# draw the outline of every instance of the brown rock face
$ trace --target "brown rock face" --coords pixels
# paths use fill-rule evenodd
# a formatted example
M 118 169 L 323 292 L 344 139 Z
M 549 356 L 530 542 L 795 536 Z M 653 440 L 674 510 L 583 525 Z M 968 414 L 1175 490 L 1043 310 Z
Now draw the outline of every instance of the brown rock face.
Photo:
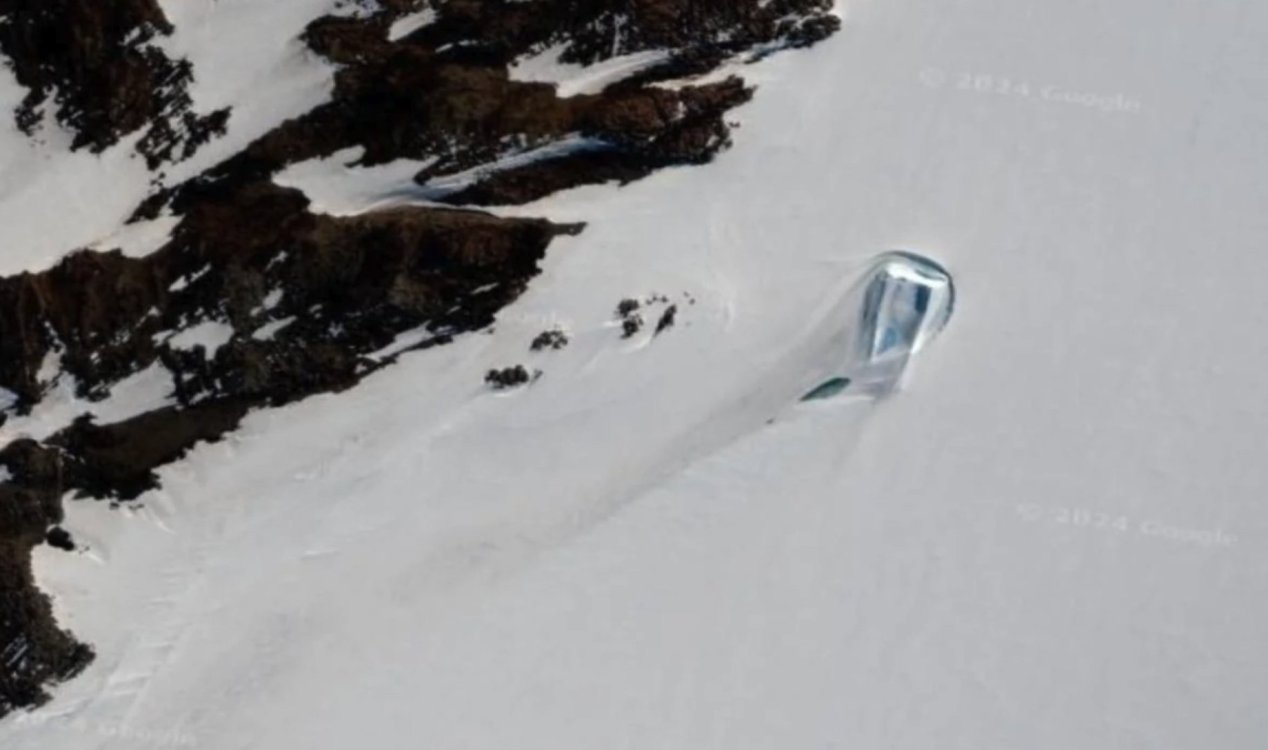
M 49 698 L 44 686 L 74 676 L 91 661 L 94 652 L 55 625 L 49 601 L 35 587 L 29 561 L 31 549 L 42 541 L 47 529 L 62 519 L 61 494 L 58 489 L 62 461 L 57 451 L 41 447 L 31 441 L 17 441 L 0 450 L 0 461 L 12 475 L 13 479 L 0 485 L 0 666 L 0 716 L 16 708 L 38 704 Z
M 17 439 L 0 453 L 0 664 L 0 714 L 43 701 L 49 684 L 76 675 L 93 653 L 55 625 L 47 599 L 33 586 L 29 553 L 62 519 L 63 494 L 127 501 L 156 486 L 154 469 L 235 428 L 247 411 L 348 388 L 393 359 L 374 355 L 405 332 L 423 332 L 416 347 L 442 346 L 458 334 L 483 329 L 528 286 L 554 236 L 582 229 L 533 219 L 506 219 L 469 209 L 473 206 L 524 203 L 579 184 L 635 180 L 665 166 L 707 162 L 730 143 L 725 114 L 754 95 L 736 76 L 709 85 L 653 85 L 710 71 L 727 60 L 752 61 L 776 50 L 811 45 L 837 30 L 829 0 L 454 0 L 436 4 L 437 19 L 401 40 L 388 41 L 392 21 L 425 5 L 417 0 L 378 0 L 369 16 L 318 18 L 304 34 L 311 49 L 340 65 L 331 100 L 267 133 L 232 158 L 183 184 L 157 192 L 135 211 L 138 219 L 169 213 L 179 221 L 168 243 L 147 258 L 78 250 L 47 271 L 0 279 L 0 386 L 13 396 L 0 421 L 38 405 L 49 385 L 49 362 L 89 400 L 105 399 L 120 380 L 155 366 L 171 378 L 169 405 L 108 425 L 80 417 L 41 443 Z M 100 151 L 145 128 L 139 148 L 152 168 L 186 156 L 225 127 L 227 112 L 194 115 L 187 91 L 195 73 L 186 61 L 172 61 L 150 42 L 173 31 L 154 0 L 0 0 L 0 46 L 29 95 L 15 116 L 32 133 L 47 107 L 75 135 L 75 146 Z M 354 147 L 366 166 L 406 158 L 430 163 L 416 178 L 418 197 L 429 201 L 344 218 L 314 213 L 304 195 L 271 181 L 287 165 Z M 587 64 L 642 50 L 666 50 L 665 61 L 597 93 L 561 98 L 553 85 L 514 80 L 508 69 L 517 59 L 556 47 L 564 60 Z M 225 342 L 213 349 L 180 345 L 179 333 L 212 325 Z M 532 379 L 510 367 L 507 385 Z M 673 324 L 672 307 L 657 326 L 658 333 Z

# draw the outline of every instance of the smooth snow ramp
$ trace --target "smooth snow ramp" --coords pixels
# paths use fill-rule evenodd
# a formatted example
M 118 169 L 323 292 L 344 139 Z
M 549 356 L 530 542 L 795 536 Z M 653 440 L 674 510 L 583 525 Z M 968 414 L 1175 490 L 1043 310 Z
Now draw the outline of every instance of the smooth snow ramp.
M 756 367 L 720 387 L 728 393 L 711 412 L 648 457 L 647 463 L 620 474 L 628 486 L 612 486 L 606 502 L 618 504 L 661 483 L 667 476 L 709 456 L 767 424 L 797 404 L 800 396 L 817 383 L 810 395 L 843 393 L 858 402 L 841 415 L 854 425 L 849 445 L 863 428 L 872 402 L 901 388 L 914 357 L 944 329 L 954 308 L 955 290 L 951 275 L 941 264 L 909 250 L 882 253 L 848 278 L 810 318 L 801 335 L 764 368 Z

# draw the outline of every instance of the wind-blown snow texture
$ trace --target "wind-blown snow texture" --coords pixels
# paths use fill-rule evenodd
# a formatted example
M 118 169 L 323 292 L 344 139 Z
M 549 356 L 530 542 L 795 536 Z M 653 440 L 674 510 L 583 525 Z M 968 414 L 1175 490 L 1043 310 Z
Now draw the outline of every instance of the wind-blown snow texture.
M 406 356 L 349 391 L 250 415 L 235 435 L 160 471 L 163 487 L 121 514 L 92 503 L 70 503 L 68 526 L 91 551 L 76 556 L 41 547 L 35 567 L 67 624 L 97 647 L 98 660 L 41 710 L 0 723 L 5 748 L 265 747 L 626 748 L 1258 748 L 1267 734 L 1264 628 L 1268 469 L 1256 454 L 1268 417 L 1261 353 L 1268 165 L 1268 6 L 1231 0 L 1202 3 L 859 0 L 833 40 L 746 71 L 762 92 L 736 114 L 735 148 L 704 169 L 662 171 L 628 187 L 588 186 L 507 212 L 591 224 L 581 236 L 559 238 L 530 289 L 499 314 L 496 332 Z M 955 317 L 900 398 L 788 405 L 831 371 L 834 305 L 879 250 L 919 248 L 954 270 L 959 296 Z M 614 301 L 660 292 L 680 305 L 678 324 L 656 340 L 617 337 Z M 547 371 L 534 386 L 490 396 L 478 383 L 487 369 L 522 361 Z M 555 325 L 571 334 L 567 349 L 527 354 L 532 336 Z

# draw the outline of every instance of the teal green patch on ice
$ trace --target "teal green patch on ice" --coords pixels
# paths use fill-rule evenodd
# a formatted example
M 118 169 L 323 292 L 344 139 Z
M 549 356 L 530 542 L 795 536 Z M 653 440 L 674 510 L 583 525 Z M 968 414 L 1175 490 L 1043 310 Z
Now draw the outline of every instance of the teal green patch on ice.
M 825 399 L 835 396 L 847 388 L 851 382 L 849 378 L 837 377 L 829 380 L 820 385 L 802 397 L 801 401 L 807 401 Z

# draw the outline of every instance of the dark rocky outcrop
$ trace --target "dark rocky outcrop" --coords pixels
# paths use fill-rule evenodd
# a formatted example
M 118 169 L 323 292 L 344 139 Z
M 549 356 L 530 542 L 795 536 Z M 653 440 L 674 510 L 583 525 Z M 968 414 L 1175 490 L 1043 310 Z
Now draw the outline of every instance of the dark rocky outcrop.
M 671 305 L 664 310 L 658 321 L 654 331 L 654 335 L 658 335 L 670 329 L 675 325 L 677 316 L 678 309 L 676 305 Z
M 495 313 L 523 290 L 554 235 L 578 229 L 538 220 L 501 219 L 482 213 L 433 208 L 402 208 L 343 218 L 311 214 L 301 193 L 259 182 L 222 200 L 206 200 L 190 207 L 170 244 L 142 260 L 84 250 L 47 272 L 0 279 L 0 386 L 18 395 L 18 411 L 35 403 L 43 394 L 38 372 L 50 351 L 60 355 L 62 371 L 73 376 L 83 397 L 104 397 L 112 384 L 159 361 L 171 374 L 175 396 L 182 407 L 235 396 L 277 405 L 314 391 L 344 388 L 378 365 L 364 356 L 387 345 L 400 333 L 426 325 L 434 338 L 491 324 Z M 174 348 L 171 335 L 207 321 L 224 326 L 228 342 L 213 352 Z M 291 318 L 295 320 L 264 340 L 254 335 L 272 322 Z
M 93 656 L 57 625 L 30 572 L 30 552 L 42 542 L 74 547 L 57 528 L 64 494 L 128 501 L 156 485 L 155 468 L 180 458 L 198 441 L 219 439 L 250 411 L 348 387 L 393 360 L 393 344 L 409 331 L 415 348 L 444 344 L 460 333 L 488 329 L 498 311 L 523 293 L 554 237 L 582 229 L 533 219 L 502 219 L 470 207 L 522 203 L 580 184 L 635 180 L 665 166 L 705 163 L 731 143 L 725 114 L 754 95 L 738 76 L 703 85 L 653 85 L 824 39 L 838 27 L 827 0 L 450 0 L 436 5 L 437 20 L 394 42 L 387 37 L 394 20 L 425 5 L 417 0 L 360 0 L 368 14 L 319 18 L 304 33 L 310 47 L 339 66 L 331 100 L 271 130 L 234 156 L 183 184 L 161 189 L 136 209 L 136 220 L 168 214 L 179 220 L 169 242 L 148 257 L 80 250 L 47 271 L 0 279 L 0 385 L 15 401 L 0 418 L 32 409 L 49 388 L 49 362 L 89 400 L 105 399 L 120 380 L 157 365 L 172 382 L 168 405 L 107 425 L 82 416 L 41 442 L 18 440 L 0 448 L 0 609 L 0 713 L 43 701 L 49 684 L 74 676 Z M 169 59 L 152 41 L 173 31 L 155 0 L 0 0 L 0 48 L 28 95 L 15 116 L 24 131 L 35 133 L 46 109 L 75 135 L 74 147 L 101 151 L 142 130 L 138 148 L 152 169 L 187 156 L 226 125 L 227 113 L 193 114 L 187 89 L 196 73 L 186 61 Z M 358 146 L 364 166 L 406 158 L 429 162 L 416 178 L 420 197 L 455 208 L 409 205 L 342 218 L 315 213 L 302 193 L 275 185 L 271 178 L 286 166 Z M 553 85 L 515 80 L 508 69 L 515 60 L 556 46 L 565 61 L 588 63 L 641 50 L 668 49 L 666 61 L 596 93 L 561 98 Z M 517 365 L 488 373 L 490 387 L 527 384 L 536 374 Z M 643 328 L 639 301 L 627 300 L 616 313 L 626 337 Z M 203 326 L 216 330 L 216 343 L 190 344 L 181 335 Z M 438 180 L 478 167 L 471 179 L 442 189 Z M 564 346 L 565 334 L 535 339 L 533 350 Z M 676 307 L 662 313 L 656 333 L 673 324 Z
M 28 134 L 36 133 L 48 107 L 58 122 L 74 134 L 72 148 L 89 148 L 97 153 L 115 144 L 124 136 L 146 128 L 137 148 L 152 170 L 167 161 L 186 158 L 213 136 L 223 133 L 228 117 L 227 110 L 201 115 L 191 112 L 192 103 L 187 90 L 193 79 L 192 67 L 187 60 L 172 60 L 153 43 L 157 37 L 170 34 L 173 29 L 155 0 L 0 0 L 0 45 L 19 83 L 29 91 L 15 115 L 19 127 Z
M 47 699 L 46 685 L 73 677 L 91 661 L 94 652 L 55 624 L 49 600 L 35 587 L 29 560 L 31 549 L 43 542 L 50 527 L 62 521 L 61 491 L 63 467 L 59 452 L 27 440 L 12 442 L 0 451 L 0 463 L 12 478 L 0 485 L 0 716 L 15 708 L 38 704 Z
M 560 329 L 557 328 L 544 331 L 536 336 L 530 344 L 530 350 L 535 352 L 548 350 L 560 350 L 565 348 L 569 342 L 569 338 L 566 332 Z
M 486 375 L 485 380 L 487 385 L 496 390 L 502 390 L 528 384 L 540 376 L 540 372 L 531 372 L 521 364 L 508 367 L 490 370 Z
M 639 311 L 642 306 L 641 302 L 630 297 L 621 301 L 616 307 L 616 316 L 622 330 L 622 338 L 631 338 L 643 329 L 644 323 L 643 317 Z
M 69 532 L 59 526 L 54 526 L 47 531 L 45 538 L 45 543 L 51 547 L 67 552 L 74 552 L 77 548 L 72 536 Z

